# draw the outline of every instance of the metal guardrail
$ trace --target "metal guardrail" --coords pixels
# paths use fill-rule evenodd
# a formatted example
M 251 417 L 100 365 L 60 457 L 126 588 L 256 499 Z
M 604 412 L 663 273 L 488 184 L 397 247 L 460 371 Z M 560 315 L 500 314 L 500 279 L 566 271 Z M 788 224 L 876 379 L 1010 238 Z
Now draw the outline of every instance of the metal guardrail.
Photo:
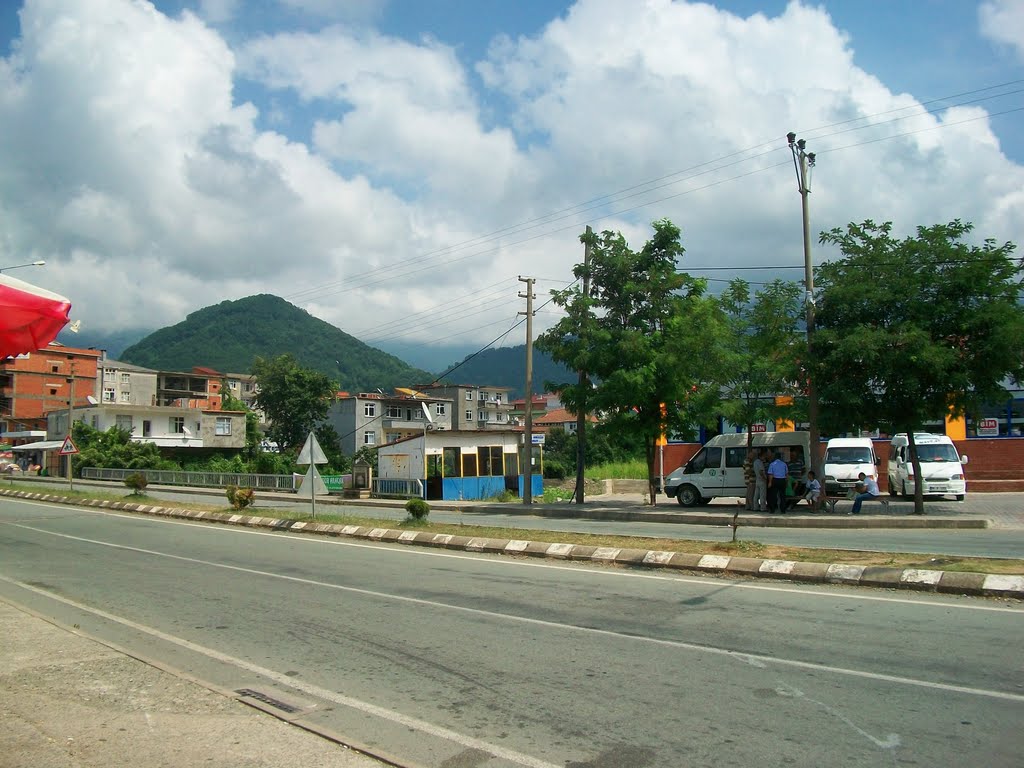
M 83 479 L 106 481 L 123 481 L 127 476 L 138 473 L 143 475 L 150 484 L 221 488 L 231 485 L 259 490 L 295 491 L 296 487 L 295 475 L 212 472 L 192 472 L 172 470 L 134 469 L 121 469 L 82 467 L 81 474 Z
M 371 495 L 375 497 L 392 497 L 405 499 L 414 498 L 423 498 L 424 494 L 422 481 L 415 479 L 389 478 L 372 478 L 371 483 Z

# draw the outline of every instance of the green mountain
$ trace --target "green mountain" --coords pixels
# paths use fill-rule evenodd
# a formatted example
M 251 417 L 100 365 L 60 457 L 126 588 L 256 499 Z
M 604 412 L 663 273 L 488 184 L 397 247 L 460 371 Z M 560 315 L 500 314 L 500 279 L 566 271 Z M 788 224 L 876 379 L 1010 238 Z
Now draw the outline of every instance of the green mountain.
M 477 354 L 468 356 L 461 362 L 450 365 L 443 373 L 442 380 L 457 384 L 470 384 L 486 386 L 507 386 L 513 388 L 512 397 L 516 398 L 523 397 L 525 392 L 525 345 L 485 350 Z M 532 363 L 532 390 L 535 395 L 551 390 L 546 383 L 557 384 L 577 381 L 577 374 L 568 370 L 565 366 L 552 360 L 546 353 L 534 348 Z
M 413 382 L 430 380 L 432 375 L 412 367 L 398 358 L 369 346 L 341 330 L 276 296 L 263 294 L 210 306 L 189 314 L 183 322 L 155 331 L 123 351 L 119 359 L 145 367 L 162 370 L 190 371 L 194 366 L 204 366 L 226 373 L 249 373 L 255 357 L 271 358 L 288 353 L 301 365 L 321 372 L 338 381 L 341 389 L 353 392 L 372 391 L 378 388 L 389 391 L 396 386 L 408 386 Z

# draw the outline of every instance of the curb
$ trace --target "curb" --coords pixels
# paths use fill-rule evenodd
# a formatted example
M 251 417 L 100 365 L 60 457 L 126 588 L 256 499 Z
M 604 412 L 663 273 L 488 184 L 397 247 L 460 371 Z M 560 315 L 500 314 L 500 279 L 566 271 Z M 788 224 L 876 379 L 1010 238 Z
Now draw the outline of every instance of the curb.
M 476 552 L 680 570 L 702 573 L 892 589 L 904 589 L 942 593 L 1024 599 L 1024 576 L 821 563 L 649 550 L 462 536 L 418 531 L 403 531 L 389 528 L 309 522 L 217 512 L 198 511 L 155 505 L 105 500 L 79 500 L 57 495 L 0 488 L 0 495 L 77 506 L 121 510 L 199 521 L 230 524 L 284 531 L 348 537 L 384 542 Z

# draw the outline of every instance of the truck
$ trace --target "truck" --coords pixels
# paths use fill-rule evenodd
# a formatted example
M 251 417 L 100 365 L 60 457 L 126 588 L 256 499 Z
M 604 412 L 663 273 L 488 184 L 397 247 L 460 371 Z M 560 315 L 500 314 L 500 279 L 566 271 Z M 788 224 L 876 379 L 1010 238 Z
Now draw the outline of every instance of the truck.
M 665 493 L 670 498 L 675 498 L 680 505 L 686 507 L 703 506 L 716 497 L 745 497 L 746 491 L 743 468 L 747 450 L 747 432 L 717 435 L 708 441 L 686 464 L 670 473 L 665 480 Z M 752 448 L 766 448 L 772 453 L 779 452 L 789 466 L 789 476 L 795 480 L 803 480 L 810 455 L 809 433 L 792 431 L 755 433 L 752 440 Z

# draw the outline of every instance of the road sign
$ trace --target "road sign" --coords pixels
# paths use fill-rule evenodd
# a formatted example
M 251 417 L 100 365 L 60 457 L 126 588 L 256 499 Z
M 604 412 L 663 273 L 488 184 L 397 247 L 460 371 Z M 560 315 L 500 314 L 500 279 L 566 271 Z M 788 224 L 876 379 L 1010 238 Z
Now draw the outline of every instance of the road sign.
M 999 424 L 997 418 L 983 418 L 978 421 L 977 434 L 980 436 L 999 436 Z
M 297 465 L 314 465 L 327 463 L 327 459 L 313 432 L 310 432 L 304 445 L 296 461 Z
M 532 445 L 544 445 L 545 441 L 546 433 L 533 433 L 531 435 Z
M 70 435 L 66 437 L 59 451 L 59 455 L 63 455 L 78 454 L 79 452 Z

